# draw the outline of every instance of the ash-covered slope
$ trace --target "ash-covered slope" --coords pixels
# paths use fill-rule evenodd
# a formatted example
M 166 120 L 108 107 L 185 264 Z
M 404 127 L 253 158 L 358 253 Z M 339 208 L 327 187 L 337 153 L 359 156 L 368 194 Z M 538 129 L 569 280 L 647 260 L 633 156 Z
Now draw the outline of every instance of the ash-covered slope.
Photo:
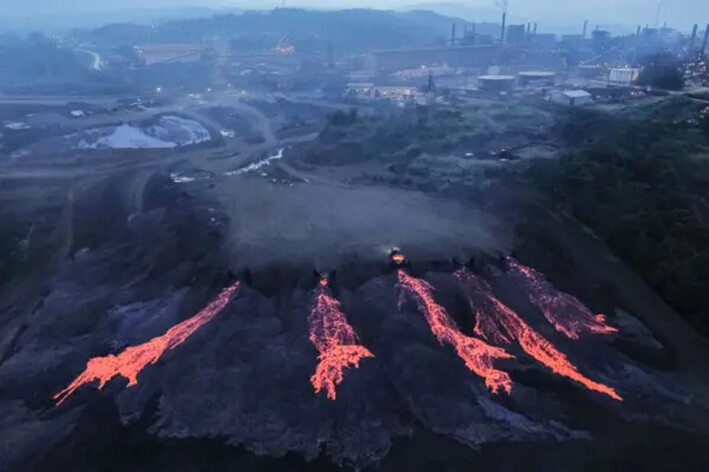
M 702 451 L 696 447 L 709 436 L 706 382 L 692 368 L 670 362 L 676 347 L 633 315 L 614 311 L 619 302 L 612 296 L 581 301 L 558 290 L 554 281 L 511 259 L 497 259 L 481 252 L 467 268 L 448 262 L 382 260 L 380 265 L 343 264 L 323 280 L 308 267 L 245 273 L 236 281 L 220 267 L 222 221 L 217 209 L 179 193 L 172 184 L 156 178 L 148 183 L 139 215 L 125 210 L 120 185 L 106 189 L 99 204 L 92 193 L 78 197 L 76 219 L 101 206 L 113 208 L 104 220 L 111 234 L 95 229 L 76 234 L 74 253 L 47 282 L 47 292 L 0 363 L 0 465 L 7 470 L 112 470 L 169 468 L 173 470 L 220 470 L 235 467 L 276 470 L 326 470 L 340 466 L 385 470 L 429 470 L 435 464 L 448 470 L 517 469 L 523 465 L 534 470 L 592 470 L 622 456 L 632 465 L 651 464 L 659 469 L 682 457 L 684 470 L 701 470 Z M 52 397 L 80 377 L 89 360 L 129 354 L 194 322 L 179 343 L 166 342 L 156 356 L 138 366 L 135 386 L 119 375 L 109 376 L 99 392 L 97 382 L 78 383 L 58 407 Z M 334 395 L 315 391 L 312 377 L 329 348 L 358 345 L 368 352 L 343 370 Z M 667 464 L 658 460 L 660 449 L 640 452 L 642 445 L 662 444 Z M 323 293 L 328 295 L 328 310 L 313 316 Z M 500 388 L 492 388 L 488 375 L 505 380 Z M 205 306 L 214 308 L 209 317 L 199 317 Z
M 226 275 L 215 272 L 219 245 L 219 218 L 214 209 L 180 194 L 168 178 L 151 178 L 142 190 L 134 194 L 138 176 L 130 174 L 87 186 L 73 196 L 72 208 L 65 212 L 70 235 L 63 244 L 70 255 L 45 282 L 39 300 L 27 305 L 34 308 L 25 318 L 22 327 L 2 355 L 0 393 L 6 413 L 2 417 L 10 423 L 0 428 L 4 448 L 0 460 L 4 467 L 18 459 L 39 455 L 72 429 L 66 417 L 45 409 L 53 404 L 51 398 L 57 391 L 56 376 L 66 378 L 75 374 L 74 369 L 95 355 L 114 352 L 122 347 L 142 342 L 169 329 L 186 313 L 198 310 L 211 281 L 220 285 L 226 280 Z M 50 433 L 55 426 L 61 433 Z

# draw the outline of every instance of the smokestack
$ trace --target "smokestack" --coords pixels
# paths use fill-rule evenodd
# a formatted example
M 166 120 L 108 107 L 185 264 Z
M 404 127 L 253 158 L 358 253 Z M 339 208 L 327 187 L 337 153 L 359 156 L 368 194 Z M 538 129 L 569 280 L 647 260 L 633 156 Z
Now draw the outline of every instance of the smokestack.
M 695 42 L 698 30 L 698 24 L 694 24 L 689 44 L 688 50 L 691 54 L 691 52 L 694 46 L 694 42 Z
M 502 17 L 501 34 L 500 39 L 501 43 L 504 43 L 505 38 L 506 18 L 507 13 L 505 12 L 503 12 Z
M 526 31 L 526 35 L 530 35 L 531 31 L 531 22 L 528 22 L 527 25 Z
M 451 46 L 454 46 L 456 38 L 456 24 L 454 23 L 452 23 L 451 32 Z
M 536 35 L 537 33 L 537 24 L 535 21 L 533 28 L 533 34 Z
M 586 38 L 587 34 L 588 20 L 585 20 L 583 26 L 583 30 L 582 35 L 584 39 Z
M 638 25 L 637 29 L 636 36 L 640 36 L 641 30 L 641 25 Z
M 709 39 L 709 24 L 707 24 L 701 50 L 700 53 L 704 57 L 705 53 Z

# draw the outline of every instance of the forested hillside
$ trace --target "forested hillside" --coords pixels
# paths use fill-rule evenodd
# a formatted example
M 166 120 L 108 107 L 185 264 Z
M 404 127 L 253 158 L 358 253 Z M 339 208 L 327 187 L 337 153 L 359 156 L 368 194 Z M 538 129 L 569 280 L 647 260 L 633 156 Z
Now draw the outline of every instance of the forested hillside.
M 677 98 L 655 108 L 643 110 L 644 116 L 615 116 L 599 112 L 574 111 L 559 118 L 558 129 L 570 143 L 581 146 L 558 161 L 537 162 L 525 174 L 530 183 L 544 192 L 551 204 L 567 211 L 589 227 L 610 246 L 615 253 L 633 268 L 673 307 L 704 335 L 709 336 L 709 250 L 709 140 L 705 104 Z

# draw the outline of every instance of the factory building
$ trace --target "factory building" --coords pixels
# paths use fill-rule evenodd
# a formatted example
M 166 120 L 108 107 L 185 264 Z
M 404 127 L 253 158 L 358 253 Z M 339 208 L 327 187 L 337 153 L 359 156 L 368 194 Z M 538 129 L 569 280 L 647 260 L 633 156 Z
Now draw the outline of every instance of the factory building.
M 607 69 L 599 65 L 580 65 L 576 67 L 576 72 L 579 77 L 589 79 L 599 79 L 603 77 L 608 73 Z
M 582 106 L 591 103 L 593 99 L 591 94 L 583 90 L 557 90 L 552 92 L 551 97 L 553 102 L 567 106 Z
M 583 35 L 579 34 L 565 34 L 561 36 L 561 45 L 565 47 L 579 47 L 584 45 L 586 40 Z
M 516 80 L 514 76 L 504 75 L 486 75 L 478 77 L 478 85 L 481 90 L 493 92 L 503 92 L 512 91 L 514 88 Z
M 595 42 L 606 42 L 610 39 L 611 35 L 609 31 L 603 30 L 594 30 L 592 33 L 592 40 Z
M 639 74 L 639 69 L 633 68 L 615 68 L 610 70 L 608 79 L 610 83 L 618 84 L 629 85 L 633 83 L 638 78 Z
M 394 101 L 400 101 L 418 100 L 422 98 L 423 94 L 414 87 L 404 86 L 381 86 L 370 83 L 350 83 L 346 85 L 345 99 L 365 100 L 388 99 Z
M 555 85 L 556 77 L 556 73 L 547 71 L 523 71 L 518 74 L 518 78 L 520 86 L 551 86 Z
M 546 49 L 553 48 L 557 46 L 557 35 L 552 33 L 546 33 L 542 34 L 535 34 L 530 37 L 530 40 L 534 46 Z
M 525 25 L 512 25 L 508 26 L 507 31 L 506 40 L 507 44 L 520 44 L 525 42 L 526 38 L 526 32 Z
M 363 68 L 374 71 L 393 71 L 407 69 L 418 68 L 423 65 L 428 66 L 446 64 L 450 66 L 467 66 L 480 67 L 490 63 L 499 56 L 502 49 L 499 45 L 479 45 L 473 46 L 434 48 L 406 49 L 381 51 L 370 53 L 364 57 Z

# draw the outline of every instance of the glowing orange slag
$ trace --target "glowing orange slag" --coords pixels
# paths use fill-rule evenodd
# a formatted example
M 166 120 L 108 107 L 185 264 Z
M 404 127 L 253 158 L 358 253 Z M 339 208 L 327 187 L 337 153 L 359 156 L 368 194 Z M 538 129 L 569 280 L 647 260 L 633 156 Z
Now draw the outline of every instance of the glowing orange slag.
M 391 259 L 395 264 L 400 265 L 405 261 L 405 258 L 403 254 L 396 252 L 395 252 L 390 255 Z
M 603 393 L 617 400 L 623 400 L 613 388 L 591 380 L 581 374 L 573 364 L 547 340 L 535 331 L 513 311 L 495 297 L 490 286 L 486 281 L 466 270 L 462 269 L 456 272 L 455 276 L 469 297 L 475 292 L 483 297 L 476 297 L 479 302 L 475 307 L 470 299 L 471 306 L 476 314 L 476 322 L 475 333 L 489 341 L 500 344 L 509 343 L 513 340 L 517 341 L 524 351 L 533 358 L 550 368 L 554 373 L 564 376 L 580 383 L 591 390 Z
M 558 290 L 539 273 L 533 269 L 523 265 L 513 258 L 507 258 L 511 273 L 519 276 L 524 282 L 529 291 L 530 300 L 540 309 L 548 321 L 560 332 L 572 339 L 579 339 L 580 335 L 586 333 L 607 334 L 617 332 L 617 329 L 607 324 L 604 315 L 600 314 L 595 315 L 577 299 L 571 295 Z
M 332 296 L 328 286 L 328 278 L 322 278 L 315 292 L 313 307 L 309 316 L 310 339 L 319 354 L 318 358 L 319 362 L 310 380 L 317 394 L 324 388 L 327 393 L 327 397 L 332 400 L 336 400 L 336 388 L 344 379 L 344 369 L 351 366 L 357 368 L 361 359 L 374 356 L 369 350 L 358 344 L 358 339 L 354 330 L 348 323 L 340 307 L 340 303 Z
M 416 303 L 419 309 L 424 315 L 433 333 L 441 343 L 447 343 L 452 345 L 470 370 L 484 379 L 486 385 L 493 393 L 497 393 L 500 389 L 504 389 L 507 393 L 511 393 L 512 383 L 510 377 L 506 372 L 494 368 L 493 363 L 495 359 L 508 358 L 514 357 L 501 348 L 492 346 L 479 339 L 463 335 L 443 307 L 436 303 L 433 297 L 433 287 L 425 281 L 408 275 L 403 269 L 399 269 L 398 274 L 399 284 L 405 294 L 409 295 Z
M 103 357 L 96 357 L 89 360 L 84 371 L 66 388 L 58 393 L 53 398 L 58 406 L 69 396 L 81 386 L 95 381 L 99 382 L 98 388 L 102 389 L 109 380 L 118 375 L 128 379 L 128 387 L 138 384 L 137 375 L 149 364 L 153 364 L 168 350 L 173 349 L 181 344 L 202 326 L 208 322 L 226 306 L 239 285 L 239 281 L 224 289 L 221 293 L 196 315 L 176 325 L 170 329 L 162 336 L 156 337 L 141 345 L 129 347 L 117 355 L 110 355 Z

